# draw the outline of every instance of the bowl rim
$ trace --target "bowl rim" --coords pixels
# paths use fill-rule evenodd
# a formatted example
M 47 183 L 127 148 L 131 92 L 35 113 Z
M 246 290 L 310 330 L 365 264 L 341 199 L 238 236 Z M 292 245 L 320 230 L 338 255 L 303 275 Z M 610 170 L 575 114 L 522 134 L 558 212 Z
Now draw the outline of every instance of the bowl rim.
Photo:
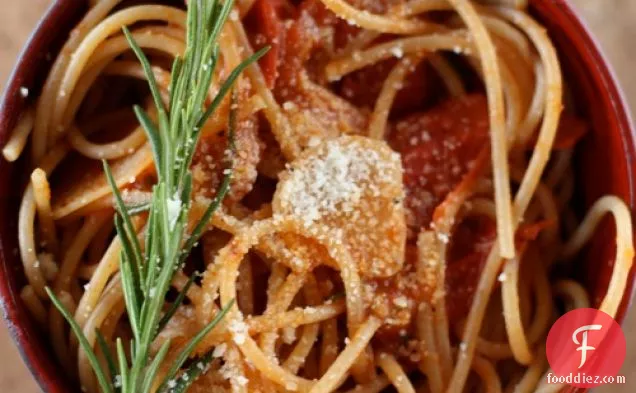
M 578 33 L 577 37 L 582 45 L 577 50 L 581 55 L 585 55 L 593 61 L 586 61 L 588 65 L 595 67 L 594 75 L 600 78 L 601 88 L 608 92 L 607 97 L 611 100 L 612 113 L 621 131 L 620 136 L 626 157 L 630 157 L 632 163 L 627 166 L 627 179 L 631 198 L 628 203 L 633 221 L 636 213 L 636 163 L 636 125 L 630 108 L 629 101 L 612 66 L 599 41 L 593 33 L 587 23 L 571 0 L 530 0 L 530 4 L 537 3 L 541 6 L 549 3 L 561 12 L 570 24 Z M 627 313 L 631 309 L 636 298 L 636 261 L 629 270 L 627 285 L 614 319 L 622 326 Z M 572 40 L 573 36 L 567 36 L 568 40 Z
M 38 62 L 50 60 L 49 56 L 42 53 L 48 53 L 45 43 L 50 41 L 47 37 L 47 27 L 57 26 L 60 21 L 68 19 L 70 14 L 76 14 L 86 7 L 86 0 L 53 0 L 36 24 L 19 54 L 0 98 L 0 145 L 4 146 L 9 133 L 15 126 L 18 117 L 10 114 L 15 112 L 19 113 L 23 111 L 30 97 L 22 94 L 21 87 L 28 87 L 33 85 Z M 0 241 L 0 309 L 6 327 L 24 363 L 43 392 L 52 393 L 63 393 L 67 391 L 62 385 L 66 378 L 57 372 L 60 367 L 51 366 L 50 359 L 43 359 L 38 356 L 41 350 L 38 346 L 38 342 L 30 340 L 30 331 L 22 316 L 27 308 L 22 304 L 18 293 L 13 291 L 8 277 L 12 274 L 5 257 L 16 250 L 6 249 Z M 4 157 L 0 157 L 0 161 L 4 169 L 2 175 L 7 175 Z M 20 72 L 23 68 L 32 68 L 31 72 Z
M 563 13 L 563 23 L 568 24 L 576 33 L 580 46 L 577 51 L 593 60 L 590 64 L 596 68 L 592 71 L 600 78 L 601 88 L 607 92 L 607 97 L 611 100 L 612 114 L 620 125 L 623 145 L 632 152 L 624 152 L 632 156 L 636 155 L 636 132 L 627 98 L 621 88 L 616 74 L 597 40 L 582 16 L 577 11 L 571 0 L 530 0 L 530 4 L 550 7 L 555 12 Z M 20 310 L 24 311 L 25 306 L 21 304 L 18 294 L 12 290 L 7 277 L 11 275 L 4 256 L 14 251 L 5 249 L 0 242 L 0 308 L 4 320 L 13 341 L 19 352 L 21 357 L 40 387 L 45 392 L 63 392 L 68 391 L 61 385 L 65 379 L 57 374 L 57 370 L 46 363 L 46 359 L 38 358 L 37 342 L 29 340 L 29 332 L 25 323 L 20 318 Z M 23 48 L 7 81 L 5 89 L 0 100 L 0 145 L 4 145 L 9 132 L 15 125 L 16 117 L 9 114 L 22 111 L 28 98 L 20 95 L 20 88 L 28 84 L 20 70 L 30 66 L 34 68 L 43 47 L 42 41 L 47 32 L 47 27 L 55 26 L 69 6 L 85 7 L 86 0 L 54 0 L 36 25 Z M 636 264 L 630 272 L 630 279 L 616 318 L 622 325 L 626 313 L 632 306 L 636 292 L 634 272 Z M 636 189 L 634 167 L 628 167 L 629 188 L 632 194 L 632 207 L 636 196 Z M 572 41 L 573 36 L 567 35 L 568 40 Z

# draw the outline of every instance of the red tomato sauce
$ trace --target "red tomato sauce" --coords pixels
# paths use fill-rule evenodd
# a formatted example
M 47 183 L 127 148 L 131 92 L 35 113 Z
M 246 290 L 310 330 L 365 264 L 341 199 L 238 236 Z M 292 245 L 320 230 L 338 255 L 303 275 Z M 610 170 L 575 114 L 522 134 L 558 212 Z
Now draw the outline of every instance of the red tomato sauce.
M 408 225 L 414 234 L 430 224 L 434 208 L 440 204 L 449 192 L 453 190 L 470 168 L 473 161 L 488 142 L 489 136 L 487 100 L 483 95 L 475 94 L 447 101 L 426 112 L 413 114 L 397 122 L 390 131 L 389 142 L 393 148 L 402 154 L 406 195 L 405 203 L 408 210 Z
M 408 304 L 399 311 L 390 311 L 397 322 L 391 327 L 384 326 L 378 334 L 384 342 L 396 341 L 409 328 L 418 302 L 425 301 L 427 294 L 417 284 L 415 264 L 417 253 L 413 241 L 421 229 L 430 227 L 434 211 L 457 186 L 471 169 L 479 154 L 490 146 L 488 100 L 483 93 L 471 93 L 463 97 L 446 99 L 444 90 L 438 76 L 424 61 L 409 73 L 393 104 L 388 128 L 388 142 L 402 157 L 404 171 L 405 201 L 410 238 L 405 266 L 399 274 L 373 283 L 378 300 L 394 306 L 406 299 Z M 331 84 L 324 80 L 324 66 L 332 52 L 345 46 L 360 32 L 358 28 L 337 17 L 318 0 L 289 1 L 283 0 L 257 0 L 248 16 L 249 36 L 256 49 L 269 45 L 271 51 L 259 61 L 266 80 L 279 102 L 292 101 L 300 104 L 307 103 L 313 110 L 321 101 L 330 100 L 329 94 L 347 104 L 326 107 L 326 111 L 341 112 L 345 118 L 355 119 L 351 124 L 364 125 L 366 115 L 374 106 L 384 81 L 398 60 L 389 59 L 344 76 L 341 81 Z M 496 224 L 490 217 L 468 217 L 456 225 L 450 237 L 446 263 L 446 307 L 451 324 L 457 322 L 469 312 L 482 270 L 496 237 Z M 554 149 L 568 149 L 573 147 L 587 131 L 586 124 L 572 116 L 563 114 L 554 143 Z M 517 248 L 534 239 L 550 222 L 521 225 L 517 233 Z M 388 1 L 355 0 L 355 7 L 382 14 L 392 2 Z M 306 76 L 320 88 L 320 100 L 309 98 L 312 93 L 297 83 Z M 466 83 L 470 91 L 481 91 L 480 85 L 471 82 L 469 72 Z M 385 35 L 378 38 L 378 42 L 391 37 Z M 431 108 L 431 103 L 445 100 Z M 529 143 L 529 149 L 536 140 L 536 136 Z

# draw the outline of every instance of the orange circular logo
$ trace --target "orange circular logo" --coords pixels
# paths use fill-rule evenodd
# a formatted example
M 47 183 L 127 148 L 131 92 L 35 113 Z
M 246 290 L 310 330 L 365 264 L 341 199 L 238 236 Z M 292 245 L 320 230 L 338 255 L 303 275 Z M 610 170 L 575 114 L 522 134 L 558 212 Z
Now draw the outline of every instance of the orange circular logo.
M 589 388 L 609 383 L 614 383 L 626 356 L 626 343 L 624 334 L 619 324 L 607 314 L 599 310 L 587 308 L 570 311 L 558 319 L 549 332 L 546 345 L 546 355 L 552 371 L 548 376 L 548 383 L 563 383 L 582 388 Z

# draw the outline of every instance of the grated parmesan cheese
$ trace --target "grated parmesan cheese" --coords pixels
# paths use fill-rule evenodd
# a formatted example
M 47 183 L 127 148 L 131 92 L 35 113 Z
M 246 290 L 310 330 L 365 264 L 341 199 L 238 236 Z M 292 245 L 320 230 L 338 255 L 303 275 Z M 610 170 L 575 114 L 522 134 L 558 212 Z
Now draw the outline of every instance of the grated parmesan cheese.
M 240 375 L 235 378 L 236 383 L 241 386 L 246 386 L 249 380 L 244 376 Z
M 248 328 L 244 321 L 240 320 L 234 320 L 229 324 L 229 329 L 232 334 L 233 341 L 238 345 L 244 344 L 247 337 L 248 332 Z
M 291 344 L 295 342 L 296 340 L 296 330 L 295 328 L 290 326 L 291 327 L 286 327 L 283 329 L 283 333 L 282 338 L 284 343 L 287 344 Z
M 316 235 L 328 247 L 332 245 L 344 246 L 359 265 L 361 274 L 368 277 L 380 277 L 394 275 L 403 265 L 406 234 L 404 219 L 402 169 L 400 156 L 388 147 L 385 142 L 361 137 L 343 136 L 332 140 L 323 141 L 287 166 L 287 170 L 281 174 L 272 205 L 274 215 L 292 216 L 300 220 L 305 227 L 318 229 L 320 233 Z M 312 247 L 300 247 L 295 243 L 291 252 L 298 252 L 302 248 L 301 259 L 311 258 L 311 254 L 306 251 Z M 314 257 L 325 258 L 319 253 L 314 253 Z M 286 258 L 291 262 L 295 258 Z
M 225 353 L 227 348 L 227 344 L 225 343 L 221 343 L 215 347 L 213 352 L 212 355 L 214 358 L 218 358 L 222 357 Z
M 324 141 L 287 166 L 287 170 L 281 174 L 272 207 L 274 215 L 284 216 L 289 215 L 296 217 L 308 228 L 315 226 L 323 232 L 327 228 L 327 233 L 320 234 L 319 238 L 327 245 L 344 245 L 359 264 L 362 275 L 373 277 L 392 275 L 400 269 L 403 263 L 406 234 L 404 219 L 402 169 L 400 156 L 389 148 L 384 142 L 361 137 L 345 136 L 335 139 Z
M 393 46 L 395 47 L 391 48 L 391 52 L 393 55 L 395 57 L 399 59 L 403 57 L 404 56 L 404 52 L 401 46 Z
M 239 360 L 238 351 L 228 351 L 226 362 L 223 365 L 219 370 L 220 375 L 231 383 L 232 392 L 236 392 L 243 391 L 242 387 L 246 386 L 249 381 L 244 375 L 242 369 L 238 365 Z
M 356 183 L 369 175 L 369 168 L 363 162 L 355 160 L 350 151 L 335 143 L 327 142 L 328 148 L 325 156 L 306 161 L 303 170 L 292 171 L 287 192 L 296 196 L 295 200 L 287 205 L 297 217 L 302 217 L 307 226 L 322 218 L 326 214 L 338 212 L 340 210 L 351 211 L 354 205 L 360 200 L 362 193 L 362 188 Z
M 404 296 L 400 296 L 393 299 L 393 303 L 398 307 L 403 308 L 407 308 L 408 306 L 408 299 Z

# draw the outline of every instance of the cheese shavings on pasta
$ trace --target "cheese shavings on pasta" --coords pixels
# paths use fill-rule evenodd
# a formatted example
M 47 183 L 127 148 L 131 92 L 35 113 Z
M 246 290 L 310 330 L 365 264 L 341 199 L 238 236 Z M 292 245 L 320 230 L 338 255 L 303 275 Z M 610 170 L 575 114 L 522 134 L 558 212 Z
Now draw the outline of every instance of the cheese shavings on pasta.
M 283 215 L 291 215 L 303 221 L 307 227 L 317 223 L 330 229 L 329 241 L 344 243 L 358 265 L 362 275 L 368 277 L 385 277 L 396 273 L 403 266 L 406 236 L 403 200 L 402 169 L 400 157 L 383 142 L 355 136 L 344 136 L 323 143 L 305 152 L 301 157 L 290 164 L 282 174 L 273 200 L 273 213 Z

